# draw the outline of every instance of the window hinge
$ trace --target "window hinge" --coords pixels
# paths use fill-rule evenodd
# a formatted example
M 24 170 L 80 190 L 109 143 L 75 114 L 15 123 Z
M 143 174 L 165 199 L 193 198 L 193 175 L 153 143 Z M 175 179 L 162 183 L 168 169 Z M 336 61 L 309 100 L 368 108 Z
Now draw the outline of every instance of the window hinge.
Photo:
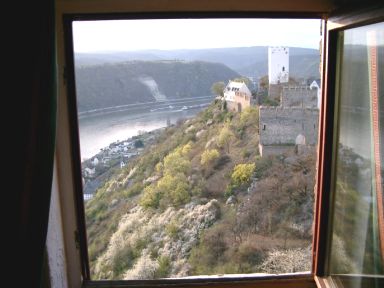
M 80 238 L 78 230 L 76 230 L 75 229 L 74 234 L 76 249 L 80 249 Z

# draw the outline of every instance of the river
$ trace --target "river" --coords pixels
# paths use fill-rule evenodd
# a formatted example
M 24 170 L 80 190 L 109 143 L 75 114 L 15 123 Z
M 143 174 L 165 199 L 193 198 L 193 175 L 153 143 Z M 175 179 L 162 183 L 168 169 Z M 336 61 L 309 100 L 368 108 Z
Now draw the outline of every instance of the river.
M 180 119 L 185 119 L 193 117 L 200 111 L 206 107 L 209 103 L 192 106 L 187 106 L 171 109 L 150 109 L 146 112 L 135 113 L 131 111 L 123 111 L 80 118 L 79 123 L 80 149 L 82 161 L 90 158 L 99 152 L 101 148 L 107 147 L 111 143 L 124 140 L 136 135 L 141 131 L 149 131 L 160 128 L 165 127 L 170 124 L 174 124 Z

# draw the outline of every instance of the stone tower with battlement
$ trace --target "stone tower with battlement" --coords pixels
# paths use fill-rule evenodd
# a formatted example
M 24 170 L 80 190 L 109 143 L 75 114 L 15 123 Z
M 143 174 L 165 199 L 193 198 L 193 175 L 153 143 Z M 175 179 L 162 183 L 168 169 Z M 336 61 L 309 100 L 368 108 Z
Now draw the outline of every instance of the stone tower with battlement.
M 300 86 L 296 84 L 292 85 L 294 81 L 289 81 L 289 47 L 269 47 L 268 55 L 269 89 L 268 96 L 272 99 L 279 100 L 280 106 L 275 107 L 263 106 L 259 106 L 259 152 L 261 156 L 283 154 L 290 151 L 295 151 L 300 154 L 304 151 L 313 151 L 317 144 L 318 139 L 318 120 L 319 116 L 318 101 L 318 91 L 309 86 Z
M 271 85 L 277 84 L 288 83 L 289 79 L 289 47 L 268 47 L 268 72 L 269 84 Z

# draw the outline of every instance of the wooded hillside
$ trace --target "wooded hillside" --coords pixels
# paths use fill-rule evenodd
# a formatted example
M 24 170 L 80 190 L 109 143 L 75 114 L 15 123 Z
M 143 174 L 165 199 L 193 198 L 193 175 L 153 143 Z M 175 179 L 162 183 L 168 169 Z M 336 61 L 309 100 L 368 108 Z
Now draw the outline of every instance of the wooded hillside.
M 241 76 L 223 64 L 196 61 L 192 62 L 176 61 L 132 61 L 128 62 L 88 66 L 78 66 L 76 69 L 76 85 L 78 101 L 78 108 L 79 112 L 115 106 L 156 101 L 154 94 L 158 93 L 162 97 L 169 99 L 177 99 L 212 95 L 210 88 L 214 82 L 222 81 L 227 82 L 228 80 Z

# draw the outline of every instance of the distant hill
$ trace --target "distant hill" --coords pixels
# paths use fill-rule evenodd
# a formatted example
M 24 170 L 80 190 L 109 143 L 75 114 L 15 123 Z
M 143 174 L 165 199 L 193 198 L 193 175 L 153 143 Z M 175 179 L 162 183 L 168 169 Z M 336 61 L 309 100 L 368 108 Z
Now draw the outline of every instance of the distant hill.
M 222 81 L 226 82 L 231 79 L 241 76 L 223 64 L 198 61 L 189 62 L 181 61 L 131 61 L 126 62 L 92 65 L 76 66 L 76 85 L 78 101 L 78 110 L 80 112 L 103 108 L 129 104 L 149 102 L 167 99 L 177 99 L 212 95 L 210 88 L 214 82 Z
M 256 46 L 252 47 L 220 48 L 207 49 L 166 50 L 153 50 L 99 53 L 76 53 L 76 66 L 92 65 L 108 63 L 115 63 L 136 60 L 169 60 L 202 61 L 220 63 L 224 64 L 238 73 L 245 76 L 260 77 L 266 75 L 268 70 L 268 46 Z M 318 69 L 320 58 L 319 51 L 316 49 L 294 47 L 290 47 L 290 72 L 292 77 L 299 78 L 319 78 L 319 73 Z

